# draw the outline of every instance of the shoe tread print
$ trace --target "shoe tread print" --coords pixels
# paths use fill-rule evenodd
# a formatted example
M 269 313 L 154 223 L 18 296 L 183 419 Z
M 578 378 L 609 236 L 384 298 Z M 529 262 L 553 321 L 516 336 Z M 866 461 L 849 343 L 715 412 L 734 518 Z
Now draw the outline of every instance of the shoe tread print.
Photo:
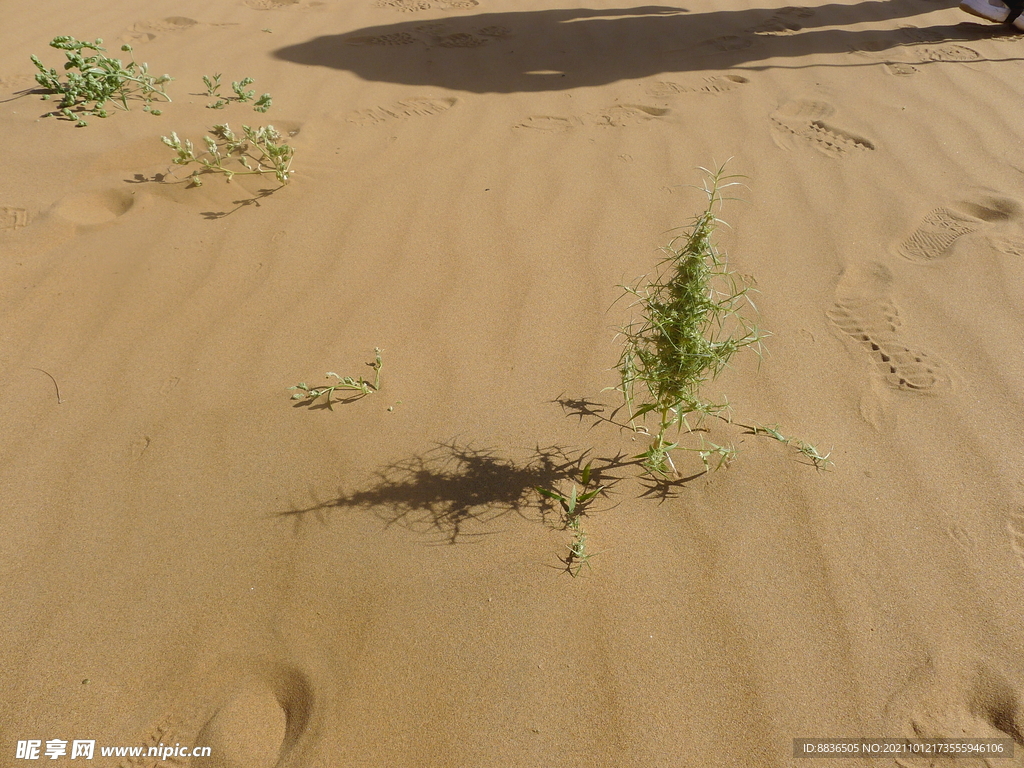
M 801 142 L 831 157 L 840 157 L 857 152 L 875 150 L 875 144 L 867 138 L 858 136 L 834 125 L 829 120 L 836 112 L 835 107 L 825 102 L 810 100 L 795 100 L 784 103 L 770 115 L 770 122 L 775 134 L 776 142 L 785 149 L 793 149 L 797 143 Z
M 902 322 L 899 310 L 890 295 L 892 272 L 886 267 L 878 262 L 847 269 L 843 274 L 836 291 L 836 302 L 826 314 L 832 323 L 867 352 L 886 383 L 897 390 L 927 394 L 939 392 L 949 386 L 950 378 L 943 363 L 930 354 L 913 348 L 903 341 Z

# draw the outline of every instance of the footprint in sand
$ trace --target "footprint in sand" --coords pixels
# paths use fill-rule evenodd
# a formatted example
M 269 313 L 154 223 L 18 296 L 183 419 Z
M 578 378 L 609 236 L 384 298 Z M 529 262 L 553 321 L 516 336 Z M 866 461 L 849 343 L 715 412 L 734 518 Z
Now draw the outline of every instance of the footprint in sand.
M 379 8 L 390 8 L 397 11 L 406 12 L 413 12 L 429 10 L 434 6 L 427 0 L 378 0 L 373 4 Z
M 165 397 L 170 394 L 170 392 L 174 390 L 180 381 L 180 378 L 172 376 L 165 381 L 161 386 L 159 390 L 160 395 Z
M 97 191 L 77 193 L 64 197 L 55 204 L 53 211 L 56 215 L 74 224 L 85 226 L 95 226 L 111 222 L 124 215 L 134 207 L 137 198 L 132 193 L 118 190 Z
M 954 243 L 961 237 L 976 231 L 977 222 L 972 219 L 945 208 L 937 208 L 928 213 L 914 232 L 898 244 L 897 252 L 909 260 L 924 262 L 946 257 Z
M 307 2 L 306 0 L 244 0 L 243 4 L 251 9 L 261 11 L 273 11 L 287 9 L 294 9 L 302 11 L 309 11 L 325 7 L 325 3 L 318 0 L 311 0 Z
M 401 32 L 375 36 L 358 36 L 346 38 L 344 41 L 346 45 L 361 46 L 396 46 L 412 44 L 418 42 L 416 38 L 409 33 Z
M 928 353 L 911 349 L 903 343 L 898 309 L 889 296 L 893 279 L 890 270 L 882 264 L 874 263 L 846 270 L 841 277 L 836 292 L 836 303 L 826 314 L 836 327 L 859 344 L 870 356 L 884 380 L 895 389 L 923 393 L 934 393 L 949 386 L 950 380 L 943 364 Z
M 750 38 L 745 36 L 729 35 L 725 35 L 720 37 L 705 41 L 698 46 L 698 50 L 702 50 L 706 53 L 716 53 L 738 51 L 751 47 L 754 41 Z
M 805 100 L 798 100 L 785 103 L 769 116 L 776 144 L 785 149 L 792 149 L 798 144 L 805 144 L 831 157 L 840 157 L 852 153 L 875 149 L 873 142 L 843 130 L 826 121 L 836 112 L 835 107 L 824 102 Z
M 909 76 L 919 72 L 918 68 L 902 59 L 912 58 L 906 53 L 909 47 L 895 38 L 865 41 L 849 48 L 851 54 L 862 56 L 882 63 L 884 69 L 887 74 L 899 76 Z
M 244 5 L 254 10 L 269 11 L 295 7 L 299 5 L 302 0 L 244 0 Z
M 275 693 L 261 679 L 244 682 L 220 707 L 198 734 L 197 743 L 211 748 L 211 758 L 201 762 L 209 766 L 249 766 L 253 768 L 270 768 L 278 763 L 287 730 L 287 715 Z
M 480 37 L 467 32 L 457 32 L 452 34 L 436 37 L 433 44 L 446 48 L 476 48 L 487 44 L 488 39 L 484 37 Z
M 19 229 L 27 225 L 28 218 L 26 209 L 14 207 L 0 207 L 0 230 L 7 231 L 11 231 Z
M 564 132 L 576 127 L 583 125 L 582 119 L 557 116 L 549 116 L 540 115 L 528 117 L 513 127 L 518 128 L 548 132 Z
M 1009 760 L 972 756 L 964 757 L 928 756 L 895 758 L 896 764 L 902 768 L 954 768 L 1012 766 L 1022 764 L 1017 752 L 1024 744 L 1024 714 L 1020 691 L 1011 678 L 994 663 L 978 660 L 967 662 L 961 661 L 959 652 L 951 659 L 929 659 L 913 673 L 906 686 L 889 700 L 885 711 L 892 737 L 918 740 L 933 739 L 1000 739 L 1014 742 L 1015 759 Z
M 345 44 L 357 46 L 401 46 L 420 43 L 429 47 L 438 47 L 452 49 L 462 49 L 482 47 L 490 42 L 511 36 L 512 30 L 504 26 L 492 25 L 476 28 L 460 30 L 444 22 L 432 22 L 418 26 L 414 29 L 415 35 L 408 32 L 392 33 L 374 36 L 355 36 L 344 39 Z
M 478 0 L 376 0 L 374 5 L 379 8 L 388 8 L 402 12 L 415 12 L 433 9 L 447 10 L 452 9 L 469 9 L 479 5 Z
M 750 82 L 748 78 L 733 74 L 726 74 L 707 77 L 703 78 L 699 83 L 689 84 L 682 84 L 669 81 L 656 81 L 644 84 L 644 88 L 647 93 L 654 98 L 663 99 L 682 94 L 708 94 L 715 95 L 732 91 Z
M 131 443 L 130 452 L 132 461 L 134 462 L 139 460 L 148 448 L 151 443 L 151 438 L 148 436 L 142 435 Z
M 313 707 L 312 689 L 306 677 L 298 670 L 283 667 L 241 680 L 219 706 L 199 732 L 195 743 L 211 747 L 211 757 L 192 761 L 192 766 L 214 768 L 271 768 L 281 762 L 294 748 L 307 729 Z
M 667 109 L 635 104 L 617 104 L 594 113 L 588 113 L 582 117 L 544 116 L 530 116 L 512 127 L 549 132 L 563 132 L 580 126 L 589 125 L 609 127 L 622 127 L 640 124 L 663 117 L 672 111 Z
M 118 38 L 121 42 L 135 44 L 152 41 L 161 33 L 170 33 L 185 30 L 196 26 L 200 22 L 187 17 L 169 17 L 161 19 L 136 22 Z
M 885 71 L 889 74 L 899 76 L 907 76 L 915 74 L 919 72 L 917 68 L 909 64 L 902 62 L 885 62 L 884 65 Z
M 937 29 L 931 29 L 907 26 L 900 29 L 897 37 L 893 39 L 892 44 L 906 47 L 909 53 L 919 62 L 943 61 L 956 62 L 976 61 L 982 56 L 976 51 L 968 47 L 956 44 L 945 43 L 945 33 Z
M 758 35 L 769 36 L 778 36 L 795 34 L 803 28 L 799 20 L 811 17 L 816 12 L 812 9 L 805 7 L 794 7 L 790 6 L 777 11 L 766 21 L 749 29 L 748 32 Z
M 198 729 L 184 725 L 181 718 L 166 717 L 142 742 L 148 747 L 185 745 L 209 748 L 209 756 L 185 758 L 170 756 L 166 758 L 142 757 L 130 758 L 121 763 L 121 768 L 165 768 L 169 766 L 186 764 L 192 768 L 271 768 L 280 764 L 293 752 L 308 728 L 313 710 L 314 698 L 311 685 L 305 675 L 293 668 L 282 665 L 257 665 L 264 668 L 243 676 L 223 693 L 203 715 L 193 710 L 184 719 L 205 721 Z
M 664 116 L 670 113 L 668 109 L 636 104 L 614 105 L 589 116 L 589 121 L 595 125 L 620 127 L 644 123 Z
M 934 47 L 929 46 L 913 49 L 912 52 L 920 62 L 965 62 L 978 60 L 982 57 L 978 52 L 965 46 L 950 44 Z
M 895 245 L 896 253 L 911 261 L 925 263 L 946 258 L 952 255 L 955 245 L 961 238 L 992 225 L 1024 220 L 1024 209 L 1015 201 L 1005 198 L 990 196 L 981 198 L 981 202 L 961 201 L 933 209 L 922 220 L 912 233 Z
M 361 125 L 376 125 L 386 122 L 420 116 L 431 116 L 439 114 L 455 106 L 457 99 L 453 98 L 409 98 L 389 105 L 354 111 L 348 114 L 345 119 L 349 122 Z

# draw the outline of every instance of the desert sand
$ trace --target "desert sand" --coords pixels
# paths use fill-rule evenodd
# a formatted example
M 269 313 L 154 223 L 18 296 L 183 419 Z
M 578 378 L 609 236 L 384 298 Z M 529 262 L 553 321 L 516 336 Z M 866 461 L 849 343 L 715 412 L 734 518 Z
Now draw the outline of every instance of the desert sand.
M 18 741 L 95 740 L 94 765 L 278 767 L 893 766 L 893 759 L 794 759 L 795 737 L 1002 737 L 1024 748 L 1024 473 L 1019 456 L 1024 424 L 1024 39 L 935 0 L 872 0 L 787 7 L 736 0 L 639 7 L 609 0 L 163 0 L 38 2 L 6 5 L 0 30 L 0 572 L 0 766 L 19 766 Z M 709 436 L 739 449 L 729 467 L 705 475 L 697 452 L 676 451 L 683 481 L 652 486 L 632 460 L 649 438 L 625 428 L 617 392 L 618 329 L 633 315 L 619 288 L 653 272 L 661 247 L 704 206 L 699 168 L 725 163 L 745 180 L 722 209 L 717 241 L 738 273 L 753 276 L 768 355 L 740 354 L 705 394 L 732 402 L 737 422 L 773 425 L 832 454 L 830 471 L 817 471 L 790 447 L 717 420 Z M 136 58 L 173 77 L 163 115 L 118 111 L 83 128 L 45 115 L 29 55 L 59 68 L 64 56 L 46 45 L 57 34 L 134 46 Z M 198 143 L 212 124 L 275 125 L 295 149 L 291 183 L 247 176 L 190 187 L 160 137 L 173 131 Z M 573 579 L 561 564 L 571 538 L 533 486 L 567 489 L 588 460 L 609 487 L 587 509 L 588 565 Z M 381 390 L 333 409 L 291 399 L 290 385 L 325 383 L 324 372 L 370 377 L 374 347 L 382 350 Z M 216 72 L 274 96 L 265 116 L 240 103 L 210 111 L 201 78 Z M 100 746 L 209 745 L 209 758 L 101 757 Z M 897 760 L 901 766 L 981 765 L 980 758 Z

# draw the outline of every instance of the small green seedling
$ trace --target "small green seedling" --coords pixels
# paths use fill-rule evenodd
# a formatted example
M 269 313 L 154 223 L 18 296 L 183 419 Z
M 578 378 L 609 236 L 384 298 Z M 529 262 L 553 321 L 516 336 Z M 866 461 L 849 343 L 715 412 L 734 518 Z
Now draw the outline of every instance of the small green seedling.
M 253 128 L 244 125 L 241 138 L 233 133 L 227 124 L 213 126 L 209 136 L 204 137 L 207 153 L 196 154 L 194 146 L 190 140 L 181 140 L 176 133 L 161 137 L 163 143 L 176 152 L 175 164 L 182 165 L 197 163 L 200 167 L 191 174 L 190 179 L 194 186 L 202 186 L 201 175 L 207 173 L 220 173 L 226 176 L 227 181 L 238 175 L 259 175 L 272 174 L 283 184 L 288 183 L 292 171 L 290 167 L 295 149 L 283 141 L 279 132 L 272 126 Z M 234 163 L 240 165 L 243 171 L 232 167 Z
M 217 73 L 209 77 L 205 75 L 202 78 L 207 90 L 205 95 L 209 97 L 217 97 L 221 82 L 222 73 Z
M 375 375 L 372 383 L 362 378 L 342 377 L 333 372 L 326 373 L 326 378 L 332 378 L 337 379 L 338 383 L 328 386 L 320 387 L 310 387 L 304 382 L 287 389 L 291 390 L 301 390 L 292 395 L 292 400 L 305 400 L 314 401 L 321 397 L 325 397 L 328 409 L 333 410 L 333 402 L 347 402 L 364 397 L 380 389 L 380 377 L 382 366 L 381 349 L 375 348 L 375 360 L 366 364 L 374 369 Z M 331 399 L 337 391 L 354 393 L 336 401 Z
M 232 82 L 231 86 L 235 96 L 226 96 L 219 93 L 221 74 L 217 73 L 211 76 L 203 76 L 203 81 L 207 88 L 206 96 L 217 99 L 206 107 L 212 109 L 222 109 L 232 102 L 244 103 L 253 102 L 253 109 L 258 112 L 266 113 L 272 105 L 272 98 L 269 93 L 265 93 L 256 100 L 254 90 L 245 90 L 248 86 L 254 83 L 254 78 L 247 77 L 240 81 Z
M 150 76 L 147 63 L 137 63 L 133 58 L 131 45 L 123 45 L 120 50 L 130 54 L 131 60 L 127 63 L 105 56 L 101 38 L 89 43 L 70 36 L 57 36 L 50 43 L 51 47 L 64 51 L 66 56 L 64 80 L 54 68 L 47 69 L 36 55 L 30 57 L 38 70 L 35 79 L 46 91 L 43 97 L 60 96 L 59 108 L 49 115 L 59 115 L 74 121 L 79 128 L 87 125 L 86 116 L 108 117 L 109 113 L 104 107 L 108 102 L 125 111 L 130 109 L 129 100 L 139 99 L 144 102 L 142 110 L 160 116 L 161 110 L 153 107 L 155 101 L 171 102 L 164 86 L 173 79 L 167 74 L 158 77 Z
M 574 578 L 579 575 L 583 565 L 590 567 L 589 559 L 595 555 L 587 551 L 586 534 L 581 525 L 581 518 L 585 513 L 585 506 L 604 490 L 605 486 L 600 486 L 587 490 L 592 478 L 591 461 L 582 469 L 581 480 L 584 489 L 582 494 L 574 482 L 568 496 L 556 490 L 534 486 L 535 490 L 544 497 L 558 502 L 561 508 L 564 528 L 573 532 L 573 541 L 568 547 L 570 553 L 560 560 L 566 565 L 566 571 Z
M 568 496 L 557 491 L 535 486 L 535 490 L 542 495 L 559 503 L 564 513 L 564 521 L 571 522 L 577 520 L 584 513 L 583 507 L 603 490 L 603 486 L 581 493 L 574 483 Z

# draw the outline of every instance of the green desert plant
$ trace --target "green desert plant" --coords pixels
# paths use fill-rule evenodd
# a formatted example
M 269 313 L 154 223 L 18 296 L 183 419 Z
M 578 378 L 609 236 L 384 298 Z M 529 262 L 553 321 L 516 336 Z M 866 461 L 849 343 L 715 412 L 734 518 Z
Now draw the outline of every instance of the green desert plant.
M 222 73 L 217 73 L 209 77 L 205 75 L 202 78 L 207 90 L 205 95 L 209 97 L 218 97 L 218 92 L 221 85 Z
M 176 133 L 161 137 L 162 141 L 178 154 L 172 162 L 179 165 L 197 164 L 201 167 L 192 173 L 190 178 L 193 185 L 202 186 L 201 173 L 222 173 L 230 181 L 236 175 L 259 175 L 272 174 L 283 184 L 287 183 L 292 173 L 290 167 L 295 149 L 283 141 L 279 132 L 272 126 L 253 128 L 243 125 L 243 135 L 239 138 L 226 123 L 214 126 L 204 140 L 207 152 L 196 154 L 192 141 L 180 139 Z M 236 163 L 241 166 L 242 171 L 230 166 Z
M 380 389 L 380 377 L 382 366 L 381 349 L 375 348 L 375 360 L 365 364 L 375 370 L 374 379 L 372 383 L 362 377 L 355 379 L 351 377 L 342 377 L 333 372 L 327 372 L 325 377 L 337 379 L 337 383 L 332 385 L 320 387 L 311 387 L 304 382 L 287 389 L 299 391 L 292 395 L 292 400 L 305 400 L 314 401 L 321 397 L 325 397 L 328 409 L 333 410 L 333 402 L 349 401 L 359 399 Z M 336 401 L 332 399 L 337 391 L 354 393 Z
M 707 176 L 703 187 L 708 204 L 685 231 L 661 250 L 666 254 L 656 275 L 633 287 L 622 286 L 641 316 L 619 331 L 625 343 L 618 365 L 621 383 L 617 389 L 622 393 L 634 429 L 652 435 L 652 444 L 639 458 L 650 473 L 666 477 L 679 475 L 670 454 L 679 444 L 669 439 L 670 433 L 693 429 L 706 415 L 720 416 L 728 410 L 728 403 L 717 404 L 702 399 L 701 388 L 720 374 L 736 351 L 749 346 L 761 354 L 761 341 L 767 334 L 745 315 L 746 310 L 757 312 L 750 298 L 751 281 L 730 270 L 725 257 L 712 242 L 725 189 L 737 185 L 736 176 L 725 176 L 724 166 L 712 171 L 701 169 Z M 711 444 L 698 449 L 706 467 L 713 456 L 719 455 L 719 466 L 729 463 L 735 449 Z M 651 414 L 657 416 L 657 425 L 652 431 L 636 423 Z M 697 423 L 687 420 L 693 415 Z
M 753 435 L 764 435 L 793 448 L 808 460 L 818 471 L 827 471 L 834 463 L 831 459 L 831 452 L 822 455 L 817 448 L 811 444 L 798 438 L 784 436 L 777 425 L 769 426 L 756 426 L 740 425 L 747 428 Z
M 247 77 L 240 81 L 232 82 L 231 86 L 235 96 L 227 96 L 220 93 L 221 79 L 222 74 L 218 73 L 211 76 L 203 76 L 203 81 L 207 88 L 206 95 L 217 100 L 206 107 L 216 109 L 222 109 L 232 102 L 244 103 L 253 102 L 253 109 L 258 112 L 266 113 L 272 105 L 272 96 L 266 92 L 256 99 L 254 90 L 245 90 L 248 86 L 254 83 L 254 78 Z
M 89 43 L 70 36 L 57 36 L 50 43 L 51 47 L 64 51 L 67 59 L 63 67 L 65 73 L 63 79 L 56 69 L 46 67 L 36 55 L 30 57 L 39 71 L 35 75 L 36 80 L 46 91 L 43 99 L 60 96 L 59 109 L 49 114 L 60 115 L 76 122 L 77 126 L 86 126 L 86 116 L 106 117 L 110 114 L 104 107 L 109 102 L 119 109 L 130 110 L 129 100 L 139 99 L 144 102 L 143 110 L 155 115 L 161 114 L 160 110 L 153 107 L 153 101 L 171 102 L 164 86 L 173 79 L 167 74 L 155 77 L 149 73 L 147 64 L 135 62 L 130 45 L 123 45 L 120 50 L 132 56 L 128 63 L 105 56 L 101 38 Z
M 588 462 L 581 472 L 582 492 L 573 481 L 569 495 L 564 494 L 557 490 L 534 486 L 535 490 L 544 497 L 557 502 L 561 509 L 563 527 L 573 533 L 573 540 L 568 546 L 569 554 L 560 560 L 566 565 L 566 571 L 574 578 L 579 575 L 583 565 L 590 567 L 589 560 L 595 553 L 588 553 L 586 532 L 582 529 L 581 518 L 585 513 L 586 506 L 605 489 L 600 485 L 594 488 L 588 488 L 592 479 L 591 462 Z

